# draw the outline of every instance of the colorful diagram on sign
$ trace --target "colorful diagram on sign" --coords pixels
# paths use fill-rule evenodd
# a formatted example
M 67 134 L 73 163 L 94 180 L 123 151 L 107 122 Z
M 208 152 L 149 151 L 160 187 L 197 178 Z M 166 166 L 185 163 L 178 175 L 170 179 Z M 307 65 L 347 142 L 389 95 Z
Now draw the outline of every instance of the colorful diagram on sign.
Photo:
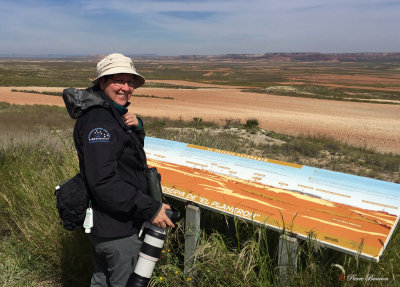
M 190 145 L 183 143 L 153 138 L 146 138 L 145 147 L 149 165 L 157 167 L 162 176 L 163 193 L 181 200 L 195 202 L 201 206 L 216 210 L 262 224 L 277 230 L 288 230 L 305 239 L 311 235 L 326 246 L 354 254 L 361 252 L 361 256 L 378 261 L 384 250 L 398 221 L 400 205 L 400 185 L 382 181 L 298 165 L 219 150 Z

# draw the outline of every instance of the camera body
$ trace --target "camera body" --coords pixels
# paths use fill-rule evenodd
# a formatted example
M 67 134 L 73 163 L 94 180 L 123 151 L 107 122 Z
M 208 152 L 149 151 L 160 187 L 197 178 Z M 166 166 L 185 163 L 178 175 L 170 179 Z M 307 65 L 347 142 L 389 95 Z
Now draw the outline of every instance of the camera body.
M 176 224 L 176 223 L 179 219 L 180 218 L 180 214 L 179 210 L 178 210 L 174 207 L 170 205 L 170 208 L 172 209 L 167 209 L 166 212 L 166 214 L 173 223 Z

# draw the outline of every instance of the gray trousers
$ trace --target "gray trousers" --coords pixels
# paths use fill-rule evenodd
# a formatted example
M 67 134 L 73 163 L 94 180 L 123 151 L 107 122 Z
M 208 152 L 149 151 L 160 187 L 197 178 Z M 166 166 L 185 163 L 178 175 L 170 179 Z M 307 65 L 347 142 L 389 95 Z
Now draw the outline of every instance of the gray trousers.
M 138 256 L 142 243 L 138 238 L 137 233 L 131 236 L 112 240 L 108 239 L 100 238 L 90 235 L 89 238 L 93 245 L 94 253 L 94 269 L 90 286 L 95 287 L 125 287 L 130 275 L 133 271 L 138 259 Z

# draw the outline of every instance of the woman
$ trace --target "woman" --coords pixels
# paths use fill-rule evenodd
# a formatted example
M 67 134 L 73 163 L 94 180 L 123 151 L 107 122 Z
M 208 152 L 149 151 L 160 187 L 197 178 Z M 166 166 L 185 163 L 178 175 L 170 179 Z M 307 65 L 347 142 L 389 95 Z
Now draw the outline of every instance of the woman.
M 169 205 L 158 202 L 152 199 L 148 193 L 147 181 L 144 172 L 147 168 L 145 153 L 143 149 L 145 135 L 142 120 L 133 113 L 128 112 L 127 107 L 134 90 L 144 84 L 145 80 L 135 69 L 131 59 L 121 54 L 109 54 L 97 64 L 97 77 L 93 82 L 94 86 L 85 90 L 69 89 L 64 90 L 64 99 L 71 117 L 78 119 L 75 125 L 73 136 L 79 160 L 80 170 L 91 198 L 94 224 L 89 237 L 94 247 L 94 270 L 90 286 L 125 286 L 129 276 L 134 268 L 142 242 L 138 238 L 138 233 L 144 221 L 148 221 L 161 228 L 174 227 L 174 225 L 165 213 L 165 209 L 170 209 Z

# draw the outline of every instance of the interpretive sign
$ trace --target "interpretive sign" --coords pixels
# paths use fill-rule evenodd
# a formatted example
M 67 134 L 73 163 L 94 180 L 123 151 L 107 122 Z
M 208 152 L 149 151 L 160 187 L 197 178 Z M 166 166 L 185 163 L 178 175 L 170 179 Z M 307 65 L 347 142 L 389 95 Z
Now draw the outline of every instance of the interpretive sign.
M 163 193 L 181 200 L 194 202 L 203 207 L 221 211 L 254 222 L 265 225 L 273 229 L 289 231 L 304 239 L 311 237 L 330 247 L 378 261 L 388 242 L 399 219 L 400 211 L 400 185 L 384 181 L 279 161 L 156 138 L 146 137 L 145 148 L 149 165 L 157 167 L 162 176 Z

